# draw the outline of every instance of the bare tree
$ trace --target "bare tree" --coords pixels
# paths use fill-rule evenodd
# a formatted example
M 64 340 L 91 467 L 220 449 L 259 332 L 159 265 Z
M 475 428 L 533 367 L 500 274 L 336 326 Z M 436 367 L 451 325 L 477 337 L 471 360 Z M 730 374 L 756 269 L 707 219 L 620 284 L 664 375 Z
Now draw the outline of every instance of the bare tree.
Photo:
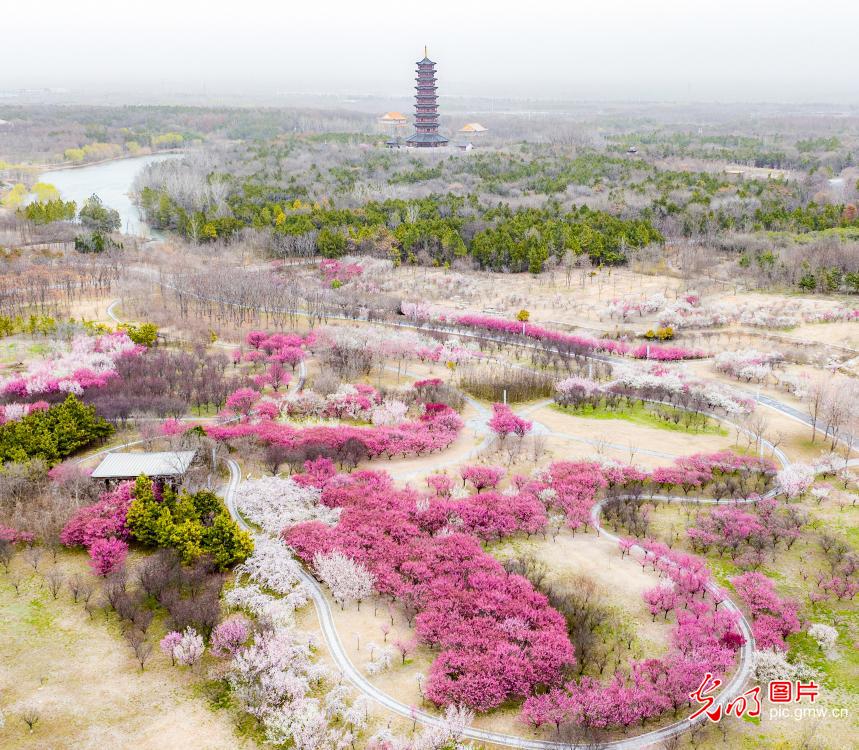
M 31 733 L 41 717 L 41 713 L 38 707 L 32 704 L 28 704 L 21 709 L 20 717 L 28 727 Z
M 58 598 L 59 594 L 62 589 L 65 579 L 65 578 L 61 571 L 57 568 L 53 568 L 44 576 L 49 590 L 54 600 Z
M 819 420 L 826 400 L 829 388 L 830 377 L 818 374 L 812 378 L 807 389 L 805 399 L 812 421 L 812 437 L 811 442 L 814 443 L 816 436 L 818 420 Z
M 5 572 L 8 574 L 9 570 L 9 566 L 13 556 L 14 556 L 14 546 L 9 542 L 5 540 L 0 540 L 0 564 L 2 564 Z
M 27 548 L 24 553 L 25 558 L 29 564 L 33 567 L 34 570 L 38 570 L 38 565 L 43 555 L 43 548 L 34 545 Z

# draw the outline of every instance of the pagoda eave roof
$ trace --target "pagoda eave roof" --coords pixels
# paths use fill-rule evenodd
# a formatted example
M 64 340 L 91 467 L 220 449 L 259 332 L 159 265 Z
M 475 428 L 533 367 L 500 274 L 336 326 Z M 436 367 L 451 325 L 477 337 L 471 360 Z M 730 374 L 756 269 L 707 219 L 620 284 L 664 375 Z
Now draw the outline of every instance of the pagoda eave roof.
M 436 133 L 422 133 L 418 132 L 406 139 L 406 143 L 448 143 L 450 140 Z

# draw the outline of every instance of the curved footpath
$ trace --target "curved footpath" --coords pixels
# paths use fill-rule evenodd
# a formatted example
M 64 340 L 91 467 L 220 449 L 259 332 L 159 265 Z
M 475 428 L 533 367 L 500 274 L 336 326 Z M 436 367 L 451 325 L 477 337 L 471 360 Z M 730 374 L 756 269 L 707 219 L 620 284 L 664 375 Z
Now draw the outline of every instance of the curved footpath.
M 425 725 L 440 726 L 444 723 L 439 717 L 400 702 L 371 683 L 352 662 L 343 646 L 335 626 L 330 606 L 321 585 L 299 564 L 298 576 L 313 600 L 329 652 L 340 670 L 359 691 L 392 712 Z M 469 739 L 526 750 L 569 750 L 576 747 L 603 748 L 610 750 L 639 750 L 688 732 L 694 725 L 706 721 L 703 713 L 694 721 L 683 719 L 667 726 L 626 739 L 579 745 L 558 741 L 531 739 L 468 727 L 462 733 Z M 752 675 L 754 655 L 754 639 L 750 624 L 738 606 L 726 596 L 721 605 L 739 614 L 738 624 L 745 639 L 736 669 L 716 699 L 717 705 L 724 705 L 739 695 Z M 242 517 L 236 506 L 235 493 L 242 479 L 238 463 L 233 459 L 227 459 L 230 477 L 225 496 L 225 503 L 231 515 L 240 526 L 254 536 L 259 535 Z M 810 426 L 812 421 L 809 416 L 770 397 L 757 395 L 753 399 Z M 601 516 L 605 499 L 596 503 L 591 510 L 591 522 L 598 534 L 617 544 L 619 537 L 602 527 Z M 653 501 L 689 504 L 726 504 L 730 502 L 755 502 L 748 499 L 736 501 L 719 501 L 709 498 L 682 498 L 655 496 Z M 393 322 L 394 326 L 463 335 L 460 331 L 435 329 Z M 790 463 L 784 453 L 769 445 L 784 466 Z M 642 556 L 645 550 L 636 544 L 630 552 Z M 711 594 L 721 590 L 713 581 L 707 586 Z M 118 321 L 112 311 L 118 300 L 108 308 L 109 317 Z M 501 341 L 492 337 L 465 334 L 469 337 Z M 302 386 L 306 375 L 302 370 L 297 386 Z M 605 355 L 591 355 L 596 359 L 612 360 Z M 763 497 L 774 496 L 772 491 Z
M 445 334 L 482 341 L 528 349 L 547 349 L 528 342 L 515 342 L 503 337 L 496 336 L 486 333 L 466 331 L 453 327 L 438 325 L 426 325 L 410 321 L 391 321 L 387 320 L 367 321 L 352 317 L 335 314 L 325 314 L 326 319 L 354 322 L 363 322 L 373 325 L 379 325 Z M 808 414 L 773 397 L 736 388 L 736 390 L 757 403 L 773 409 L 792 419 L 810 427 L 814 426 L 814 422 Z M 595 353 L 582 355 L 586 359 L 615 363 L 630 362 L 624 358 Z M 114 307 L 122 301 L 118 299 L 112 302 L 107 310 L 107 315 L 117 323 L 121 322 L 113 312 Z M 192 297 L 242 307 L 241 305 L 199 295 L 188 293 Z M 172 289 L 177 288 L 173 285 L 162 281 L 163 286 Z M 549 347 L 548 350 L 558 353 L 556 349 Z M 823 432 L 819 425 L 816 431 Z M 299 311 L 297 315 L 306 315 Z M 847 442 L 840 438 L 840 442 Z
M 437 716 L 415 708 L 399 701 L 371 683 L 353 663 L 344 649 L 335 625 L 329 603 L 320 584 L 298 563 L 298 576 L 312 598 L 329 652 L 343 675 L 363 694 L 394 713 L 425 725 L 440 726 L 444 721 Z M 526 750 L 569 750 L 576 747 L 603 748 L 614 750 L 637 750 L 648 747 L 684 733 L 705 720 L 703 713 L 694 721 L 683 719 L 664 727 L 627 739 L 579 745 L 558 741 L 532 739 L 468 727 L 462 733 L 469 739 Z M 724 705 L 742 693 L 744 687 L 752 676 L 754 663 L 754 639 L 750 623 L 736 604 L 725 596 L 722 606 L 739 614 L 738 625 L 745 639 L 736 669 L 716 699 L 717 704 Z M 227 459 L 230 476 L 225 496 L 225 503 L 231 515 L 240 526 L 254 536 L 260 535 L 243 518 L 236 505 L 236 491 L 241 481 L 241 470 L 235 459 Z M 700 498 L 653 496 L 654 501 L 686 504 L 693 503 L 712 505 L 733 502 L 751 503 L 755 500 L 719 501 L 709 498 Z M 605 499 L 596 503 L 591 510 L 591 522 L 598 534 L 615 543 L 619 542 L 619 537 L 602 527 L 601 516 Z M 715 582 L 710 582 L 707 587 L 711 594 L 724 593 Z M 636 544 L 630 551 L 632 555 L 645 555 L 645 550 Z M 784 454 L 771 446 L 783 464 L 787 466 L 788 460 Z M 763 497 L 772 497 L 776 491 L 771 491 Z

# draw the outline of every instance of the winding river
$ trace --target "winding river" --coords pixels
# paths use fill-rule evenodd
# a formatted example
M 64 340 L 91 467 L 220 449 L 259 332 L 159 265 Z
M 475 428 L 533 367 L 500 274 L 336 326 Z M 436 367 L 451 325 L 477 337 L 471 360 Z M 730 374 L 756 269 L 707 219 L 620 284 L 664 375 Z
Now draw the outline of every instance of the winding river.
M 155 154 L 116 160 L 94 165 L 62 169 L 45 172 L 40 175 L 40 180 L 53 185 L 59 190 L 64 200 L 74 200 L 79 208 L 91 195 L 96 194 L 106 206 L 115 209 L 119 212 L 121 221 L 120 229 L 124 233 L 147 237 L 153 236 L 153 231 L 146 225 L 138 208 L 133 204 L 129 194 L 136 176 L 147 164 L 174 158 L 179 158 L 182 154 Z

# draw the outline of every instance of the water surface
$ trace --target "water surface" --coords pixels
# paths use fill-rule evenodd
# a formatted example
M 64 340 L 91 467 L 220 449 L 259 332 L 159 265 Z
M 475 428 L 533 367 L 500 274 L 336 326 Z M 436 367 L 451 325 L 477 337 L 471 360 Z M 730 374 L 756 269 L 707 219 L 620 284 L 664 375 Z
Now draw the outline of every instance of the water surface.
M 125 233 L 148 237 L 153 236 L 153 231 L 146 225 L 138 208 L 133 204 L 129 195 L 136 175 L 148 164 L 173 158 L 179 158 L 182 154 L 154 154 L 117 160 L 89 166 L 57 170 L 42 173 L 39 179 L 56 187 L 64 200 L 74 200 L 79 209 L 91 195 L 96 194 L 106 206 L 119 211 L 121 223 L 120 230 Z

